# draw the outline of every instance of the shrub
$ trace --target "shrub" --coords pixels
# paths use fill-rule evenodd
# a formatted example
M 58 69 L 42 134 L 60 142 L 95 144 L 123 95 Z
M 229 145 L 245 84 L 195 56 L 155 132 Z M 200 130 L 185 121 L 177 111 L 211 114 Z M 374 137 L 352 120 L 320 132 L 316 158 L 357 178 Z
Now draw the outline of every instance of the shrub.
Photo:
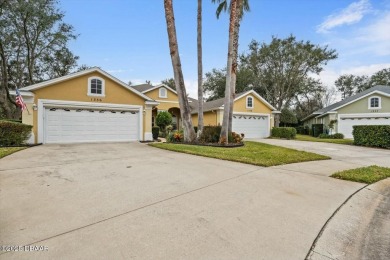
M 291 127 L 276 127 L 272 128 L 272 134 L 271 132 L 272 137 L 284 138 L 289 139 L 295 139 L 296 135 L 297 132 L 295 128 Z
M 344 135 L 340 133 L 333 134 L 331 135 L 323 133 L 324 134 L 320 134 L 318 137 L 318 138 L 323 139 L 344 139 Z
M 229 143 L 242 143 L 243 137 L 244 139 L 244 134 L 240 133 L 242 134 L 240 134 L 233 132 L 227 137 L 229 137 L 228 139 Z
M 153 138 L 154 140 L 158 139 L 159 133 L 159 129 L 161 128 L 154 126 L 156 127 L 152 127 L 152 132 Z
M 156 124 L 159 126 L 161 130 L 165 131 L 166 126 L 170 125 L 172 122 L 172 116 L 169 112 L 165 111 L 162 111 L 158 113 L 156 117 Z
M 344 135 L 341 133 L 337 133 L 332 135 L 333 137 L 333 139 L 344 139 Z
M 199 138 L 199 141 L 205 143 L 218 143 L 221 131 L 221 126 L 205 126 L 204 125 L 203 130 Z
M 14 122 L 2 120 L 0 122 L 0 146 L 9 146 L 20 145 L 25 143 L 29 137 L 31 132 L 32 127 L 33 126 Z
M 390 149 L 390 125 L 361 125 L 357 126 L 353 126 L 353 130 L 354 144 L 357 145 L 364 146 L 379 147 L 386 148 Z
M 175 142 L 175 143 L 179 142 L 183 142 L 184 137 L 183 132 L 183 131 L 179 130 L 181 131 L 176 130 L 174 131 L 167 136 L 167 142 Z

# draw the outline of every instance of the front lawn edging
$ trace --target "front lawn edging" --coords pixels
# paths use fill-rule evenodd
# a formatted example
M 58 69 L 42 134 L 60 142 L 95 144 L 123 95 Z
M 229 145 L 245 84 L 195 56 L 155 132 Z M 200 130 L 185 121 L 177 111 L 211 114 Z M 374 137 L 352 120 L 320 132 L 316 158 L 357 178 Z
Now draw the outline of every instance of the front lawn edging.
M 234 148 L 241 147 L 245 145 L 244 143 L 229 143 L 225 144 L 215 143 L 207 143 L 189 142 L 169 142 L 169 144 L 182 144 L 187 145 L 204 146 L 214 147 L 223 148 Z

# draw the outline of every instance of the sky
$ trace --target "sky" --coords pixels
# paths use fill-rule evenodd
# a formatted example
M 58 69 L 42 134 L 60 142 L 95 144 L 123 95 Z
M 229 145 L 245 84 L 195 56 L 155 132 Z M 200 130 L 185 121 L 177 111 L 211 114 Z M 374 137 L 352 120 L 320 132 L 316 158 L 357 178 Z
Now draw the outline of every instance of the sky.
M 390 67 L 390 0 L 249 0 L 250 12 L 246 13 L 241 24 L 239 43 L 239 53 L 245 53 L 252 39 L 269 44 L 273 36 L 285 38 L 292 34 L 300 40 L 337 50 L 338 58 L 329 62 L 318 76 L 327 87 L 334 87 L 334 82 L 341 74 L 370 75 L 381 69 Z M 65 14 L 64 21 L 74 26 L 78 38 L 70 43 L 70 49 L 78 56 L 80 65 L 97 66 L 123 81 L 139 85 L 149 79 L 154 84 L 160 84 L 161 80 L 173 77 L 173 73 L 169 49 L 164 11 L 163 0 L 60 0 L 59 7 Z M 179 50 L 187 92 L 192 97 L 197 97 L 197 60 L 196 33 L 197 0 L 173 0 Z M 215 15 L 216 5 L 209 0 L 203 0 L 203 72 L 208 72 L 215 68 L 221 69 L 226 67 L 228 42 L 228 14 L 222 14 L 218 20 Z

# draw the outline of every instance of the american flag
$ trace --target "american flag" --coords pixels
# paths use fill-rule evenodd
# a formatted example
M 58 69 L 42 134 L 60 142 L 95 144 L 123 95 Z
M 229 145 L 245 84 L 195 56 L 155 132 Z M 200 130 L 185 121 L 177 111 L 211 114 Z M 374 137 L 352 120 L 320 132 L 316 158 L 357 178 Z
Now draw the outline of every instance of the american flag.
M 16 97 L 15 101 L 16 103 L 21 109 L 23 112 L 26 108 L 27 110 L 27 108 L 26 104 L 25 104 L 23 99 L 17 87 L 16 89 Z

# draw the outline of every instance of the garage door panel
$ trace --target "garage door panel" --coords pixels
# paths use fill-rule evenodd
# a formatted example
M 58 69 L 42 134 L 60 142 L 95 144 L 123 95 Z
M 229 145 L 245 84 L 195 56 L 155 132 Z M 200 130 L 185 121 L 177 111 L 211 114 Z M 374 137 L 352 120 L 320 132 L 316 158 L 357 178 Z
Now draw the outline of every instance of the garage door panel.
M 267 116 L 240 115 L 239 115 L 235 114 L 234 116 L 233 114 L 232 130 L 237 133 L 243 133 L 245 134 L 245 138 L 264 138 L 269 136 L 269 117 Z
M 45 111 L 44 129 L 45 141 L 47 143 L 59 143 L 113 141 L 129 141 L 138 140 L 139 124 L 139 113 L 127 111 L 123 113 L 117 112 L 113 113 L 110 111 L 95 111 L 75 109 L 65 109 L 61 108 L 53 109 L 46 108 Z
M 366 118 L 349 118 L 345 116 L 340 115 L 340 119 L 338 123 L 338 132 L 343 134 L 345 138 L 353 138 L 352 132 L 353 130 L 353 126 L 356 125 L 390 125 L 390 118 L 388 117 Z

